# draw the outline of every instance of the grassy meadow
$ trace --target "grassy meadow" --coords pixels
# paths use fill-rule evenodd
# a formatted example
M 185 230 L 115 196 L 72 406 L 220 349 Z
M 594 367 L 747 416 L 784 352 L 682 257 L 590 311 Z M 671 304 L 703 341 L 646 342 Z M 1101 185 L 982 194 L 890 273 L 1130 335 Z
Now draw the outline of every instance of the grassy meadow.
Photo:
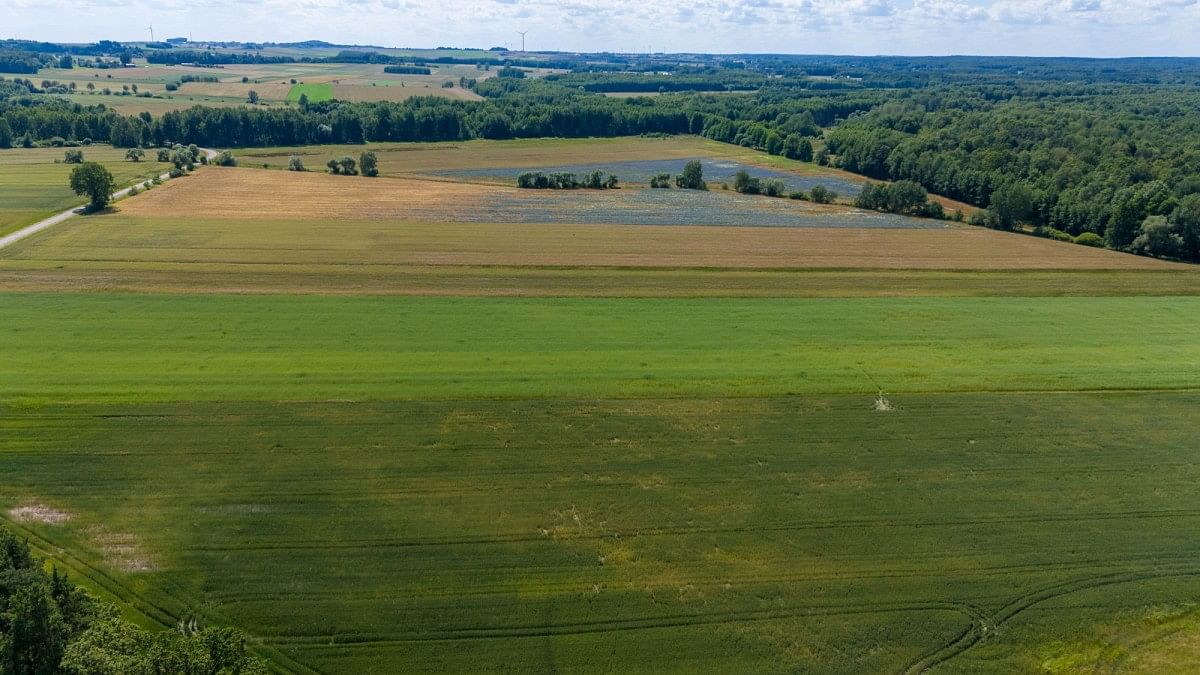
M 300 100 L 301 96 L 306 96 L 308 101 L 316 103 L 330 100 L 334 98 L 333 91 L 333 85 L 328 83 L 315 83 L 311 84 L 297 84 L 292 86 L 287 95 L 287 100 L 295 102 Z
M 1195 411 L 1200 401 L 1200 274 L 1188 266 L 978 228 L 696 227 L 687 211 L 658 206 L 671 225 L 643 225 L 618 209 L 610 222 L 569 222 L 567 197 L 429 176 L 432 171 L 689 158 L 708 145 L 690 138 L 378 146 L 383 179 L 211 167 L 118 204 L 114 213 L 73 219 L 0 252 L 0 520 L 147 627 L 172 627 L 182 619 L 241 627 L 282 672 L 512 671 L 525 672 L 1191 672 L 1200 662 L 1200 581 Z M 300 151 L 312 169 L 357 147 L 245 151 L 241 166 L 278 166 Z M 551 222 L 489 221 L 496 204 L 516 199 Z M 819 222 L 851 210 L 779 201 Z M 730 197 L 722 207 L 750 212 L 756 205 Z
M 61 148 L 0 149 L 0 236 L 24 227 L 52 214 L 86 203 L 87 199 L 75 194 L 69 186 L 69 177 L 74 165 L 61 163 L 65 150 Z M 81 148 L 86 160 L 102 163 L 114 176 L 119 186 L 126 186 L 163 173 L 170 165 L 156 162 L 150 153 L 144 161 L 136 163 L 125 160 L 125 150 L 95 145 Z

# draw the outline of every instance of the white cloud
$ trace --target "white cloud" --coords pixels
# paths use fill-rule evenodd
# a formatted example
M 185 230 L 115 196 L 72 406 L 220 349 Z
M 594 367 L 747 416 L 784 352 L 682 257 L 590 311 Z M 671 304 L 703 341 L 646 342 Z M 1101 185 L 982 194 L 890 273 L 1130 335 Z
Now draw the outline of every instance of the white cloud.
M 205 39 L 280 41 L 323 39 L 331 42 L 396 46 L 491 46 L 517 43 L 516 30 L 528 30 L 529 49 L 640 51 L 649 47 L 669 51 L 918 54 L 968 53 L 1118 55 L 1161 54 L 1195 55 L 1200 49 L 1193 36 L 1200 30 L 1200 0 L 657 0 L 471 0 L 438 3 L 404 0 L 0 0 L 0 26 L 6 35 L 47 40 L 145 39 L 150 22 L 159 36 L 192 34 Z

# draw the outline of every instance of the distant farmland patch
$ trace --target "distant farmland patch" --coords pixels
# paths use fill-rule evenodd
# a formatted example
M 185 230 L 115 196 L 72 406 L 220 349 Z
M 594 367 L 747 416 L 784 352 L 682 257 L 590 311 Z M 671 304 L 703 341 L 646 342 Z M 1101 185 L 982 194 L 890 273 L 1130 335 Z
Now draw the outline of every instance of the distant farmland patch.
M 887 227 L 888 216 L 846 208 L 731 194 L 649 189 L 550 193 L 448 181 L 358 178 L 247 169 L 209 169 L 120 203 L 117 213 L 71 221 L 0 252 L 0 287 L 35 290 L 103 288 L 276 292 L 513 295 L 803 295 L 903 295 L 924 292 L 942 295 L 1077 295 L 1090 289 L 1102 295 L 1160 288 L 1155 294 L 1174 294 L 1196 288 L 1194 274 L 1159 274 L 1187 268 L 1173 263 L 1010 233 L 907 218 L 919 227 Z M 1019 270 L 1144 270 L 1161 278 L 1069 273 L 1049 277 L 916 275 L 857 277 L 846 270 Z M 774 218 L 770 227 L 688 224 L 683 219 L 704 211 L 698 204 L 718 205 L 708 213 L 741 213 L 739 217 Z M 810 270 L 837 270 L 838 278 L 814 275 Z M 797 225 L 780 226 L 784 209 Z M 663 225 L 636 224 L 649 214 Z
M 87 200 L 73 193 L 67 183 L 73 166 L 62 163 L 64 148 L 0 149 L 0 217 L 0 236 L 30 224 L 57 211 L 80 205 Z M 170 165 L 156 162 L 154 153 L 148 153 L 144 161 L 133 163 L 125 159 L 126 150 L 103 145 L 95 145 L 82 148 L 85 160 L 103 164 L 113 174 L 119 185 L 123 186 L 161 174 Z
M 334 89 L 332 84 L 326 83 L 307 83 L 292 86 L 287 96 L 287 101 L 299 101 L 301 96 L 306 96 L 310 102 L 320 102 L 330 100 L 334 98 Z
M 742 195 L 730 191 L 626 190 L 549 193 L 497 186 L 399 178 L 373 181 L 308 172 L 302 174 L 241 169 L 204 172 L 149 199 L 128 204 L 129 214 L 166 216 L 171 214 L 242 218 L 248 213 L 259 213 L 268 218 L 308 218 L 315 208 L 328 218 L 422 222 L 520 223 L 601 225 L 606 224 L 736 226 L 741 227 L 946 229 L 946 222 L 788 200 Z M 212 201 L 210 194 L 221 194 L 226 198 Z
M 283 100 L 288 91 L 288 84 L 225 82 L 208 83 L 204 82 L 190 82 L 181 85 L 179 92 L 180 96 L 189 96 L 196 95 L 200 96 L 246 98 L 251 90 L 256 91 L 262 100 Z
M 333 97 L 344 101 L 387 101 L 400 102 L 414 97 L 433 96 L 457 100 L 482 100 L 480 96 L 473 91 L 456 86 L 450 88 L 419 82 L 407 82 L 402 86 L 396 82 L 385 82 L 374 86 L 367 84 L 346 84 L 338 83 L 332 85 Z

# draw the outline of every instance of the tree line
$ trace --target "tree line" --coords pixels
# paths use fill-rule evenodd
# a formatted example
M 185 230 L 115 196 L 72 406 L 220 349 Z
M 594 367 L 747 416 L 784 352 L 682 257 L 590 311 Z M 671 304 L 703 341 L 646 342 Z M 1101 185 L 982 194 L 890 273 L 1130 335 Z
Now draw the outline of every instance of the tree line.
M 1042 86 L 990 101 L 978 91 L 958 90 L 953 98 L 915 97 L 894 101 L 848 119 L 829 134 L 826 140 L 836 166 L 874 178 L 915 183 L 930 191 L 985 208 L 974 222 L 1007 230 L 1024 225 L 1059 239 L 1103 240 L 1110 248 L 1192 260 L 1200 259 L 1200 119 L 1200 97 L 1193 91 L 1164 87 L 1114 86 L 1102 91 L 1055 95 Z
M 73 583 L 68 575 L 53 567 L 47 573 L 42 562 L 34 556 L 28 544 L 6 528 L 0 527 L 0 673 L 23 675 L 62 673 L 74 675 L 155 675 L 159 673 L 190 673 L 198 675 L 264 675 L 270 672 L 267 663 L 249 651 L 245 634 L 231 628 L 193 628 L 181 625 L 180 629 L 149 632 L 121 618 L 118 608 L 100 600 Z

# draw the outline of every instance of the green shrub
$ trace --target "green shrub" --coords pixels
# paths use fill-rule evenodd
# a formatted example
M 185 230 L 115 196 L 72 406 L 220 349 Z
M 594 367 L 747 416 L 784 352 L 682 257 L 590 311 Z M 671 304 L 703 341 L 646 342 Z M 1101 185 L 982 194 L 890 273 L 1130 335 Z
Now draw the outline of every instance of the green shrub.
M 1106 244 L 1104 238 L 1093 232 L 1084 232 L 1074 238 L 1074 243 L 1100 248 L 1104 248 Z
M 813 202 L 821 204 L 827 204 L 833 202 L 838 196 L 836 192 L 828 189 L 821 185 L 815 185 L 810 191 L 810 195 Z
M 1046 227 L 1044 228 L 1039 228 L 1038 233 L 1042 236 L 1059 241 L 1072 242 L 1075 240 L 1069 233 L 1050 227 Z

